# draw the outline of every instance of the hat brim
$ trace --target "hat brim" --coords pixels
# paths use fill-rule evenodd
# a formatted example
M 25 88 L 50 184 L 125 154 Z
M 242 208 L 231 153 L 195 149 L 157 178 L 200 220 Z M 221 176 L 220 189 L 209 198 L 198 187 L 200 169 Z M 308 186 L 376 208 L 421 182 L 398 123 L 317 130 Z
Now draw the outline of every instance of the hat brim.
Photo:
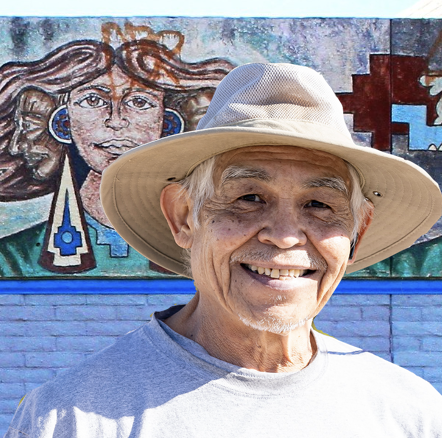
M 326 152 L 339 157 L 353 165 L 361 176 L 363 194 L 372 201 L 375 207 L 373 222 L 361 241 L 355 262 L 347 267 L 348 274 L 378 262 L 412 245 L 418 237 L 426 233 L 439 218 L 442 210 L 442 198 L 438 184 L 421 168 L 410 161 L 366 147 L 356 146 L 350 138 L 325 125 L 308 122 L 296 122 L 280 120 L 258 120 L 254 119 L 228 126 L 194 131 L 167 137 L 136 148 L 124 154 L 104 171 L 101 186 L 101 199 L 105 213 L 116 230 L 133 248 L 152 261 L 180 275 L 187 275 L 182 259 L 183 251 L 175 242 L 160 207 L 160 196 L 163 188 L 172 182 L 181 180 L 191 173 L 196 166 L 209 158 L 234 149 L 257 145 L 281 145 L 294 146 Z

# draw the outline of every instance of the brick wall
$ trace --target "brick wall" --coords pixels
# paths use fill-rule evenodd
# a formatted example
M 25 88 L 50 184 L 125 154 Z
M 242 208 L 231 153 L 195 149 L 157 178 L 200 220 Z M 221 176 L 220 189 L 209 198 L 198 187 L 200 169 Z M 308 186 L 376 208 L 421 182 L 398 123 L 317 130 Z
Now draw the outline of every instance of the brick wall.
M 315 321 L 317 328 L 343 341 L 365 349 L 385 359 L 393 362 L 411 371 L 430 382 L 442 394 L 442 295 L 334 295 Z
M 87 356 L 113 342 L 115 338 L 142 325 L 157 310 L 161 310 L 173 305 L 187 302 L 192 295 L 0 295 L 0 437 L 4 434 L 21 397 L 32 389 L 54 377 L 59 370 L 71 367 Z M 343 341 L 365 349 L 406 368 L 429 381 L 442 393 L 442 295 L 334 295 L 315 321 L 317 328 Z

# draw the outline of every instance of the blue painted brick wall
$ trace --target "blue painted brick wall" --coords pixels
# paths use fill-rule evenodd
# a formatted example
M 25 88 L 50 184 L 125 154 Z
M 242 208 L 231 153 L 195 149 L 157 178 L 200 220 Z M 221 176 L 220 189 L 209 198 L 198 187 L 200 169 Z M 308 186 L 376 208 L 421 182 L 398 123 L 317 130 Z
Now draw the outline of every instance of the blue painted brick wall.
M 371 352 L 387 360 L 392 361 L 391 334 L 391 326 L 390 322 L 391 314 L 391 299 L 390 295 L 334 295 L 329 301 L 319 315 L 315 318 L 315 324 L 317 328 L 343 341 Z M 349 318 L 344 318 L 347 313 Z
M 175 304 L 186 303 L 192 295 L 0 295 L 0 437 L 4 434 L 21 397 L 29 391 L 55 376 L 59 371 L 76 364 L 89 355 L 114 342 L 115 338 L 137 328 L 150 318 L 152 313 Z M 334 295 L 315 321 L 317 328 L 353 345 L 358 346 L 406 368 L 427 380 L 442 393 L 442 308 L 442 295 Z

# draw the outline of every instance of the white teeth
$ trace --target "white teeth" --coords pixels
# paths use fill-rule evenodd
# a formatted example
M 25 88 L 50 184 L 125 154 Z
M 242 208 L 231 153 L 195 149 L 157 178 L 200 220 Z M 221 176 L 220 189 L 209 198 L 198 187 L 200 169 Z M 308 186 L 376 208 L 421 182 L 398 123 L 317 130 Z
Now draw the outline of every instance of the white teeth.
M 279 278 L 279 269 L 272 269 L 270 276 L 272 278 Z
M 255 265 L 248 265 L 249 269 L 262 275 L 263 274 L 272 278 L 288 279 L 291 277 L 297 278 L 304 275 L 306 272 L 306 270 L 294 269 L 275 269 L 259 267 Z
M 292 269 L 294 270 L 290 270 L 290 275 L 291 275 L 297 278 L 298 277 L 304 273 L 306 271 L 302 270 Z

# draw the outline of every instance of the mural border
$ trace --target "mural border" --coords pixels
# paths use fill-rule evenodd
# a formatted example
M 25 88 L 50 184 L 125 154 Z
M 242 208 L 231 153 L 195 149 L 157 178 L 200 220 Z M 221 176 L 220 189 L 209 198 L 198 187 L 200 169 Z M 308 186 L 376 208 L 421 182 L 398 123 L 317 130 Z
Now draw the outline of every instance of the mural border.
M 0 295 L 15 294 L 35 295 L 70 294 L 76 295 L 87 294 L 103 294 L 110 295 L 119 294 L 123 295 L 136 294 L 195 294 L 195 289 L 192 279 L 149 280 L 139 279 L 135 280 L 121 279 L 95 279 L 91 280 L 75 279 L 45 279 L 43 280 L 0 280 Z M 341 281 L 334 294 L 358 295 L 362 294 L 377 295 L 442 295 L 442 280 L 432 280 L 394 279 L 384 280 L 372 279 L 368 280 L 346 279 Z

